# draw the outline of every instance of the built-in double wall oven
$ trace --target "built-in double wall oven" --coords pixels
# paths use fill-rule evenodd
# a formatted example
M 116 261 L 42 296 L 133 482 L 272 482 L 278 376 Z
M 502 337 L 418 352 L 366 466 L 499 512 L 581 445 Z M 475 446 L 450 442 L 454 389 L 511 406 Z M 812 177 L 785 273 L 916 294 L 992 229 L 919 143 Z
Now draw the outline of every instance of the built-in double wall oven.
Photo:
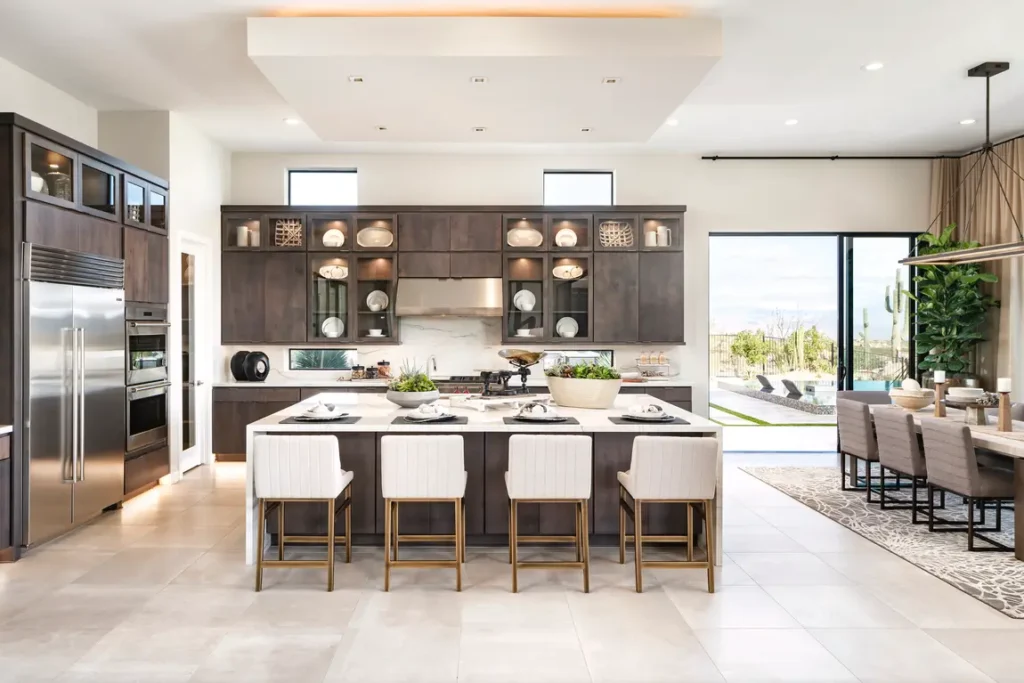
M 129 304 L 126 308 L 126 403 L 127 431 L 126 456 L 129 460 L 133 455 L 166 444 L 168 429 L 168 393 L 170 385 L 167 363 L 169 326 L 165 306 Z

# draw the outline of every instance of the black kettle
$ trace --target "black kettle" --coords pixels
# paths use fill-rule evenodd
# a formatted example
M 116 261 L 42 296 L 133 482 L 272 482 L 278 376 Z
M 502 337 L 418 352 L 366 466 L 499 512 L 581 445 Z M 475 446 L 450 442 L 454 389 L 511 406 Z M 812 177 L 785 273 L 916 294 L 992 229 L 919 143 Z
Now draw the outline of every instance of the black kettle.
M 233 378 L 237 381 L 262 382 L 266 380 L 270 370 L 270 364 L 268 356 L 262 352 L 239 351 L 233 355 L 230 361 L 230 370 Z

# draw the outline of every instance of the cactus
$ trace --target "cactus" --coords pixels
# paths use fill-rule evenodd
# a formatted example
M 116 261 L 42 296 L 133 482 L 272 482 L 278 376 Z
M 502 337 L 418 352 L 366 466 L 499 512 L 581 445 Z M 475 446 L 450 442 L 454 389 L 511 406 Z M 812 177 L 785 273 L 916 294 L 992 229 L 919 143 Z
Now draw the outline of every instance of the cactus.
M 868 333 L 869 325 L 868 308 L 864 307 L 862 310 L 862 331 L 858 334 L 862 347 L 866 350 L 868 347 Z
M 903 288 L 900 269 L 896 269 L 895 286 L 886 286 L 885 299 L 885 309 L 892 315 L 891 346 L 891 353 L 894 358 L 899 357 L 903 341 L 908 341 L 909 327 L 909 308 L 906 301 L 907 293 Z

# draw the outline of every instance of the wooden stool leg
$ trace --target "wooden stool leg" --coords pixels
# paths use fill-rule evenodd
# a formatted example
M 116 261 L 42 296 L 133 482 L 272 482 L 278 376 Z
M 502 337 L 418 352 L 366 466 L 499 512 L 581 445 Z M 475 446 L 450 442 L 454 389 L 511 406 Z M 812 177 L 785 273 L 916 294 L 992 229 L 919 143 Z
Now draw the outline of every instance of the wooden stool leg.
M 462 531 L 460 541 L 460 549 L 461 547 L 460 560 L 462 563 L 466 563 L 466 537 L 467 533 L 466 522 L 466 507 L 464 498 L 461 504 L 461 527 Z
M 255 588 L 256 593 L 262 591 L 263 557 L 265 550 L 265 501 L 261 499 L 258 503 L 257 550 Z
M 392 527 L 392 501 L 389 499 L 385 499 L 385 556 L 384 591 L 389 591 L 390 585 L 391 551 Z
M 707 563 L 708 593 L 715 593 L 714 566 L 715 561 L 713 536 L 714 532 L 713 516 L 714 501 L 710 500 L 705 500 L 703 504 L 705 515 L 704 523 L 706 539 Z
M 695 531 L 693 525 L 693 505 L 687 501 L 686 506 L 687 530 L 687 562 L 693 562 L 693 549 L 695 538 Z
M 345 513 L 345 545 L 346 563 L 351 563 L 351 538 L 352 534 L 351 519 L 351 502 L 352 496 L 351 483 L 346 489 L 346 494 L 345 498 L 347 502 Z
M 634 499 L 634 535 L 635 557 L 635 584 L 636 592 L 643 593 L 642 565 L 642 505 L 641 501 Z
M 327 590 L 330 592 L 334 590 L 334 574 L 335 552 L 335 499 L 327 500 L 328 516 L 328 547 L 327 551 L 328 573 L 327 571 L 328 585 Z
M 513 563 L 512 544 L 513 528 L 512 524 L 513 516 L 512 501 L 510 498 L 508 508 L 508 520 L 509 552 L 508 561 L 510 565 Z
M 454 500 L 455 523 L 455 532 L 456 540 L 455 544 L 456 570 L 456 588 L 457 592 L 461 592 L 462 588 L 462 563 L 460 559 L 461 552 L 462 522 L 462 499 L 458 498 Z
M 399 502 L 394 502 L 393 521 L 393 531 L 394 535 L 393 548 L 393 560 L 397 561 L 399 558 Z
M 575 540 L 576 562 L 582 562 L 582 545 L 580 533 L 581 533 L 581 512 L 579 503 L 578 502 L 574 504 L 575 512 Z
M 624 489 L 620 484 L 619 489 L 619 564 L 625 564 L 625 559 L 626 513 L 624 507 Z
M 278 530 L 278 560 L 284 560 L 284 539 L 285 533 L 284 529 L 285 525 L 285 505 L 284 501 L 279 501 Z
M 588 520 L 587 501 L 583 500 L 580 505 L 580 513 L 582 520 L 581 538 L 583 547 L 582 550 L 582 555 L 584 579 L 584 592 L 589 594 L 590 582 L 589 545 L 589 527 Z
M 511 509 L 510 526 L 511 530 L 510 539 L 510 547 L 512 574 L 512 593 L 518 593 L 517 568 L 518 561 L 517 554 L 517 501 L 511 500 Z

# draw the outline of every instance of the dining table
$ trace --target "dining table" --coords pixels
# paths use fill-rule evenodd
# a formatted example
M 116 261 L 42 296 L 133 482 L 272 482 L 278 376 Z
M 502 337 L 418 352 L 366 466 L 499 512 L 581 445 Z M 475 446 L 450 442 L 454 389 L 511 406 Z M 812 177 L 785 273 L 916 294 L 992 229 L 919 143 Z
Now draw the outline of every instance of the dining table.
M 1002 456 L 1013 459 L 1014 477 L 1014 550 L 1016 559 L 1024 562 L 1024 534 L 1020 533 L 1024 526 L 1024 421 L 1012 421 L 1012 431 L 1006 432 L 998 430 L 996 417 L 989 415 L 990 423 L 985 425 L 966 424 L 970 431 L 973 443 L 977 450 Z M 920 432 L 922 418 L 932 418 L 965 424 L 966 411 L 946 406 L 946 417 L 934 418 L 934 405 L 917 411 L 911 411 L 918 431 Z M 881 404 L 869 406 L 872 415 L 878 410 L 905 410 L 896 406 Z

